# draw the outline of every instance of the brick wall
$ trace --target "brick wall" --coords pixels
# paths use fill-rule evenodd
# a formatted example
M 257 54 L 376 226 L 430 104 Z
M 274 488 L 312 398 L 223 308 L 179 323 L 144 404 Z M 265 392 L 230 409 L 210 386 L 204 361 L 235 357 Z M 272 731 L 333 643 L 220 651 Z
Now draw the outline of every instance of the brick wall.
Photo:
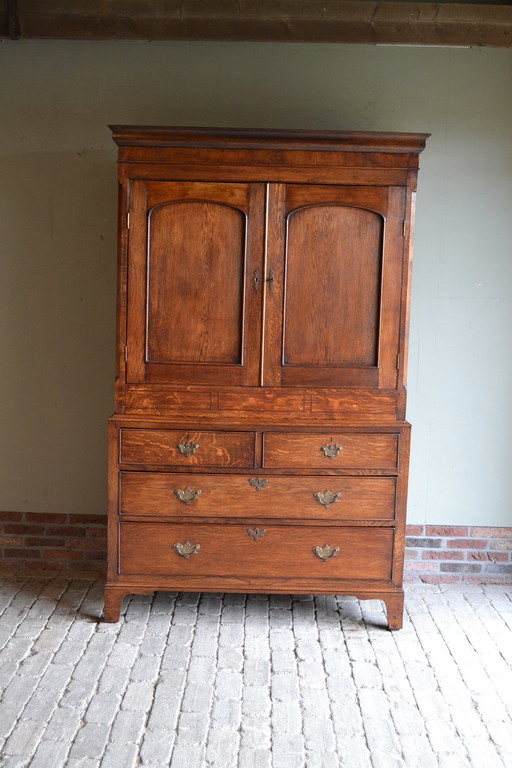
M 0 512 L 0 559 L 3 564 L 28 567 L 32 569 L 47 569 L 70 570 L 105 573 L 106 569 L 106 516 L 101 516 L 7 512 Z
M 408 582 L 420 582 L 433 584 L 444 583 L 456 583 L 493 584 L 512 583 L 512 527 L 444 526 L 433 526 L 407 525 L 405 573 L 404 579 Z
M 407 529 L 405 571 L 404 580 L 408 582 L 439 583 L 512 583 L 512 528 L 449 526 L 428 526 L 408 525 Z M 3 563 L 39 569 L 105 572 L 106 550 L 106 516 L 101 516 L 0 512 L 0 558 Z

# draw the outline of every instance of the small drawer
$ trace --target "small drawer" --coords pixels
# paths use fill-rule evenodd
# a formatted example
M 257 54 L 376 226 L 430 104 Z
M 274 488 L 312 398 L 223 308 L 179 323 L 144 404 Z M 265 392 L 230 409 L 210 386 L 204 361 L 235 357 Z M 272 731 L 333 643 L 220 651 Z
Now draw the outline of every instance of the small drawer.
M 268 518 L 295 518 L 317 520 L 394 520 L 395 513 L 396 477 L 385 477 L 301 476 L 297 477 L 238 475 L 175 474 L 143 472 L 122 472 L 120 478 L 120 514 L 145 517 L 174 516 L 237 518 L 241 517 Z
M 396 469 L 398 465 L 398 433 L 293 433 L 268 432 L 264 438 L 264 467 L 313 468 L 333 469 L 352 468 Z
M 120 434 L 120 463 L 127 464 L 184 466 L 247 467 L 255 466 L 255 432 L 234 432 L 132 429 L 121 429 Z
M 183 575 L 207 577 L 259 578 L 358 579 L 365 581 L 391 579 L 394 531 L 390 528 L 366 528 L 269 525 L 255 529 L 248 525 L 188 524 L 123 522 L 120 526 L 120 574 L 125 575 L 145 575 L 164 576 Z

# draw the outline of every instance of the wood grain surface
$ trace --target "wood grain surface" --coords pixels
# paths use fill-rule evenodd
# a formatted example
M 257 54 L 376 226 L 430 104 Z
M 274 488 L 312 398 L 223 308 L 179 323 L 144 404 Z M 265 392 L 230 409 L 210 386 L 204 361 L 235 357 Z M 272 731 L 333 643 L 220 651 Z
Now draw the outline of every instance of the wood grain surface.
M 341 579 L 348 578 L 369 581 L 373 579 L 391 579 L 391 568 L 393 544 L 393 530 L 388 528 L 323 528 L 268 525 L 264 536 L 256 542 L 248 533 L 246 526 L 221 525 L 124 522 L 120 524 L 120 574 L 162 574 L 169 575 L 186 573 L 193 575 L 241 576 L 302 577 Z M 326 545 L 339 548 L 338 554 L 325 562 L 314 554 L 313 549 Z M 199 552 L 186 559 L 176 552 L 175 545 L 187 543 L 200 545 Z
M 395 515 L 396 478 L 389 477 L 303 476 L 290 477 L 286 476 L 197 474 L 136 472 L 122 472 L 120 480 L 120 513 L 124 515 L 145 516 L 237 517 L 318 519 L 333 520 L 392 520 Z M 176 491 L 187 488 L 200 492 L 196 499 L 187 504 L 179 500 Z M 339 498 L 327 507 L 317 500 L 315 494 L 327 492 L 339 493 Z M 259 491 L 250 482 L 259 479 L 264 481 L 264 486 Z

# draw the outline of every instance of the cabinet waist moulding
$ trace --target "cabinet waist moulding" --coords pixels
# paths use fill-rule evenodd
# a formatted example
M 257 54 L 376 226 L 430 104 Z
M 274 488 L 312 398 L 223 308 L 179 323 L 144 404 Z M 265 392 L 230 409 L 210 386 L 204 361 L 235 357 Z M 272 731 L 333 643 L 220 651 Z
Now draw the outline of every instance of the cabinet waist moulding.
M 167 128 L 113 126 L 119 157 L 119 233 L 118 342 L 115 413 L 109 421 L 109 547 L 104 619 L 117 622 L 123 596 L 159 590 L 337 594 L 384 600 L 390 629 L 402 626 L 403 602 L 402 582 L 410 425 L 405 421 L 407 340 L 412 228 L 418 159 L 428 134 Z

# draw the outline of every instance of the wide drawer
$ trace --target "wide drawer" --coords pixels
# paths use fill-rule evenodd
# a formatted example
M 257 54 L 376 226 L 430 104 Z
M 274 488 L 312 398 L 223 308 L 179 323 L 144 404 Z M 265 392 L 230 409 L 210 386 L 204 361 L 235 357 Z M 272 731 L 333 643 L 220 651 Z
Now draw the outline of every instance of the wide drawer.
M 311 578 L 377 580 L 391 579 L 394 531 L 390 528 L 365 528 L 268 525 L 259 529 L 249 528 L 243 525 L 187 524 L 125 522 L 120 524 L 120 574 L 168 576 L 176 575 L 240 577 Z
M 278 518 L 392 520 L 395 516 L 396 478 L 387 477 L 303 476 L 298 477 L 233 475 L 179 474 L 140 472 L 122 472 L 120 478 L 120 513 L 126 515 L 150 516 L 240 517 Z
M 135 429 L 120 429 L 120 463 L 127 464 L 183 466 L 253 467 L 255 462 L 255 432 L 195 431 Z
M 264 437 L 264 458 L 263 463 L 264 467 L 313 468 L 333 469 L 340 468 L 357 468 L 396 469 L 398 465 L 398 443 L 399 435 L 395 433 L 325 433 L 301 433 L 267 432 Z

